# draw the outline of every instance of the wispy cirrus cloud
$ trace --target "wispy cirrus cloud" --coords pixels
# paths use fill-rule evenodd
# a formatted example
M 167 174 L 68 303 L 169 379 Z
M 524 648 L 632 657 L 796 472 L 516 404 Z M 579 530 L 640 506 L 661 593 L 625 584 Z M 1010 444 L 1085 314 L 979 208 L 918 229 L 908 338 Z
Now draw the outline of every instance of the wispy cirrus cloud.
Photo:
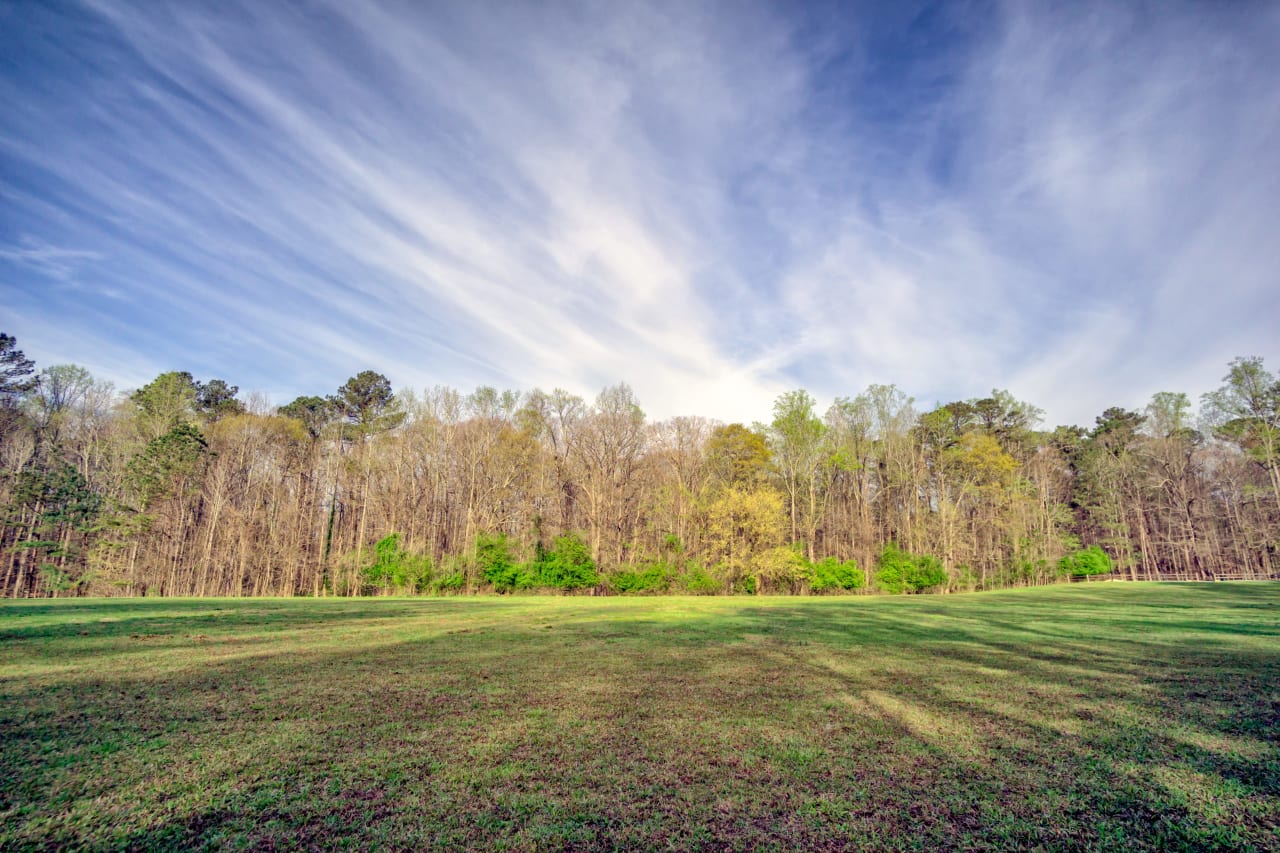
M 96 252 L 57 247 L 25 235 L 14 245 L 0 245 L 0 259 L 30 268 L 48 278 L 65 281 L 70 278 L 73 272 L 85 262 L 99 260 L 102 256 Z
M 1048 409 L 1051 420 L 1086 422 L 1106 405 L 1139 405 L 1152 390 L 1208 388 L 1235 353 L 1274 354 L 1277 117 L 1274 11 L 1168 6 L 1156 20 L 1110 3 L 1066 12 L 1014 5 L 951 9 L 804 9 L 762 4 L 425 4 L 380 2 L 160 6 L 96 0 L 81 5 L 12 11 L 0 96 L 14 111 L 0 135 L 0 276 L 12 328 L 32 356 L 77 360 L 127 383 L 157 366 L 186 368 L 286 397 L 325 391 L 367 366 L 404 385 L 563 386 L 585 394 L 626 379 L 654 416 L 691 412 L 748 420 L 765 417 L 774 394 L 800 384 L 827 398 L 894 381 L 927 404 L 1004 386 Z M 35 286 L 41 278 L 78 282 L 79 294 Z

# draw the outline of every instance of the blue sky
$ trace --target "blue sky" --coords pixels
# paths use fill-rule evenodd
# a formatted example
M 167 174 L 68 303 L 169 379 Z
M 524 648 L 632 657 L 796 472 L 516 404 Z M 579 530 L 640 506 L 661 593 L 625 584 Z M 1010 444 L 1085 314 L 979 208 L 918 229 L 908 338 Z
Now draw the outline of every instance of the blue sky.
M 895 383 L 925 406 L 1005 388 L 1045 409 L 1048 423 L 1088 423 L 1108 405 L 1140 407 L 1159 389 L 1200 393 L 1217 386 L 1231 357 L 1254 354 L 1280 365 L 1280 3 L 1069 3 L 831 4 L 330 2 L 69 2 L 0 4 L 0 323 L 41 366 L 74 361 L 127 389 L 172 368 L 224 379 L 282 402 L 302 393 L 327 393 L 360 369 L 379 369 L 399 387 L 567 388 L 590 398 L 604 385 L 628 381 L 651 418 L 694 413 L 730 420 L 767 419 L 775 394 L 805 386 L 824 404 L 875 383 Z

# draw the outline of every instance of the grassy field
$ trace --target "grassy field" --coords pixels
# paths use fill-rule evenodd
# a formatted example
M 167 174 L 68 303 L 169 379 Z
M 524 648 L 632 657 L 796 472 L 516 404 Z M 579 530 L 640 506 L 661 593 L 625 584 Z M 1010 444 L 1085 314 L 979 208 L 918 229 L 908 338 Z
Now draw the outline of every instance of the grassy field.
M 811 599 L 788 598 L 252 600 L 66 600 L 0 604 L 0 849 L 73 846 L 94 848 L 779 849 L 1280 849 L 1280 584 L 1146 585 L 1101 584 L 947 597 Z

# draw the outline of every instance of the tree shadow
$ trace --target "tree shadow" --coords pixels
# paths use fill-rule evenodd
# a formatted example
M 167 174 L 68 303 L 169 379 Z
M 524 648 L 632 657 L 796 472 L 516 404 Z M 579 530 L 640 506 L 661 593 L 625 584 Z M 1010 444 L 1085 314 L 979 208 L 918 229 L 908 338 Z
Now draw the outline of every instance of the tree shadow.
M 1097 616 L 1124 622 L 1117 603 L 1078 608 L 1065 629 L 1041 629 L 1045 607 L 962 601 L 954 613 L 904 602 L 741 603 L 672 609 L 648 619 L 638 604 L 593 608 L 553 598 L 547 605 L 418 607 L 419 601 L 319 612 L 247 608 L 227 623 L 226 634 L 260 633 L 265 618 L 285 633 L 233 655 L 193 645 L 185 668 L 156 674 L 119 634 L 83 639 L 102 667 L 1 681 L 2 846 L 242 848 L 535 849 L 803 849 L 896 848 L 1195 849 L 1280 848 L 1275 829 L 1277 781 L 1276 683 L 1280 683 L 1280 651 L 1255 644 L 1276 618 L 1263 609 L 1243 620 L 1239 643 L 1222 631 L 1211 645 L 1179 641 L 1200 620 L 1163 621 L 1121 643 L 1084 641 Z M 144 617 L 117 630 L 142 630 Z

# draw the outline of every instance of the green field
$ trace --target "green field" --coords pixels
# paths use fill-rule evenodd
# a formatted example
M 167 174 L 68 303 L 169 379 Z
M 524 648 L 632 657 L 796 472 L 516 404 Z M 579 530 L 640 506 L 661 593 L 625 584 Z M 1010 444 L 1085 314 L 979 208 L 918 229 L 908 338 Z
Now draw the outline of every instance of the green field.
M 0 847 L 182 848 L 763 849 L 1275 849 L 1280 850 L 1280 584 L 1145 585 L 1104 584 L 943 597 L 877 598 L 528 598 L 333 600 L 74 600 L 7 603 L 0 610 Z

